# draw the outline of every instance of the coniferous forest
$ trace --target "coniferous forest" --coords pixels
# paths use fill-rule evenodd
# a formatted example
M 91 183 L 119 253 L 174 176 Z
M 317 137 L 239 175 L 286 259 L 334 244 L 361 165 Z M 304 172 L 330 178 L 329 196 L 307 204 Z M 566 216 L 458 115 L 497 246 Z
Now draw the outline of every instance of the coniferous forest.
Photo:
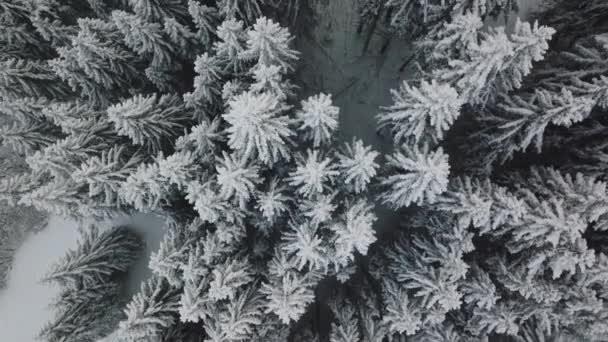
M 137 0 L 0 0 L 0 199 L 8 212 L 20 216 L 27 210 L 81 221 L 78 245 L 64 254 L 40 281 L 61 289 L 51 304 L 55 317 L 39 330 L 41 342 L 96 342 L 111 334 L 120 342 L 476 342 L 608 341 L 608 117 L 608 0 Z M 335 64 L 334 73 L 344 73 L 346 62 L 332 57 L 323 43 L 374 56 L 374 62 L 356 73 L 379 74 L 372 69 L 393 58 L 389 73 L 399 84 L 376 82 L 370 88 L 389 99 L 359 119 L 339 105 L 343 92 L 313 80 L 316 76 L 310 51 L 312 44 Z M 134 296 L 125 295 L 125 277 L 146 244 L 129 225 L 100 229 L 96 222 L 143 213 L 161 216 L 165 222 L 163 241 L 148 262 L 152 275 Z M 316 41 L 312 32 L 340 32 L 338 25 L 320 25 L 315 12 L 343 3 L 355 16 L 356 47 L 348 39 Z M 3 213 L 0 230 L 0 286 L 4 283 L 27 227 L 15 225 Z M 355 97 L 348 99 L 349 108 L 364 105 Z M 346 81 L 339 85 L 345 92 L 357 85 Z

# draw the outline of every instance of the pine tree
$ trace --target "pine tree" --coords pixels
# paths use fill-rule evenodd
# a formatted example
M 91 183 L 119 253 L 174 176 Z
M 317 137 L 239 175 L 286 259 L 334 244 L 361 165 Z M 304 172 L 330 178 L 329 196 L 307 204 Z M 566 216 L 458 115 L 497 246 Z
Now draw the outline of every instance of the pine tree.
M 218 19 L 218 12 L 217 8 L 203 5 L 194 0 L 188 0 L 188 11 L 197 29 L 197 36 L 202 42 L 203 46 L 208 46 L 215 35 Z
M 147 164 L 139 164 L 135 172 L 129 175 L 125 182 L 122 185 L 120 193 L 125 203 L 129 204 L 139 211 L 152 211 L 160 209 L 168 204 L 175 198 L 178 191 L 187 187 L 195 178 L 195 174 L 199 171 L 195 164 L 195 160 L 192 153 L 186 151 L 176 153 L 166 158 L 162 154 L 156 157 L 154 162 Z
M 187 12 L 187 8 L 184 0 L 171 0 L 167 1 L 151 0 L 128 0 L 129 5 L 137 15 L 149 21 L 161 21 L 167 18 L 183 18 Z
M 88 195 L 92 198 L 101 197 L 101 201 L 110 206 L 122 207 L 122 199 L 120 194 L 121 188 L 131 173 L 135 172 L 138 165 L 145 161 L 145 157 L 142 153 L 138 152 L 131 154 L 128 153 L 125 146 L 114 146 L 107 151 L 102 152 L 101 156 L 94 156 L 83 162 L 78 169 L 72 173 L 72 178 L 78 183 L 87 183 L 89 187 Z
M 194 32 L 187 26 L 182 24 L 173 18 L 165 18 L 163 25 L 163 29 L 171 43 L 173 48 L 177 50 L 184 57 L 188 60 L 194 60 L 196 55 L 200 53 L 200 44 Z
M 70 287 L 85 286 L 108 281 L 112 275 L 118 272 L 124 272 L 137 256 L 142 246 L 139 237 L 124 227 L 117 227 L 101 233 L 96 226 L 92 226 L 88 231 L 84 232 L 77 249 L 69 251 L 63 259 L 53 267 L 49 274 L 45 276 L 44 281 L 52 281 Z
M 41 98 L 20 98 L 13 100 L 4 100 L 0 102 L 0 114 L 13 120 L 20 122 L 22 124 L 32 124 L 44 122 L 44 116 L 43 112 L 44 108 L 50 104 L 50 101 L 43 97 Z
M 147 22 L 136 15 L 129 14 L 123 11 L 114 11 L 112 14 L 112 20 L 118 29 L 124 36 L 125 44 L 135 51 L 137 54 L 146 56 L 150 55 L 152 60 L 150 65 L 161 67 L 167 67 L 173 60 L 175 53 L 172 46 L 165 37 L 163 31 L 162 27 L 159 23 Z M 148 1 L 139 1 L 143 3 Z
M 314 295 L 311 288 L 316 281 L 314 277 L 308 276 L 303 277 L 293 272 L 288 272 L 280 279 L 278 284 L 263 284 L 261 291 L 265 294 L 268 301 L 266 313 L 273 313 L 277 315 L 282 322 L 286 324 L 294 320 L 298 320 L 304 312 L 308 304 L 312 303 L 314 299 Z
M 152 339 L 158 339 L 168 330 L 172 327 L 176 320 L 179 297 L 179 291 L 170 287 L 170 285 L 163 279 L 154 276 L 142 284 L 141 291 L 133 297 L 132 301 L 127 306 L 125 310 L 126 319 L 120 322 L 119 327 L 119 335 L 126 341 L 148 341 Z
M 217 180 L 220 190 L 219 195 L 226 200 L 233 200 L 240 208 L 245 208 L 248 202 L 253 196 L 256 189 L 256 185 L 261 182 L 259 175 L 259 167 L 255 165 L 247 165 L 247 160 L 240 161 L 233 155 L 229 155 L 224 152 L 223 157 L 218 163 L 216 167 L 217 173 Z
M 329 189 L 329 185 L 334 184 L 335 177 L 339 174 L 332 163 L 331 158 L 321 156 L 318 150 L 308 150 L 306 157 L 300 156 L 298 161 L 296 170 L 290 173 L 290 185 L 297 187 L 298 193 L 310 198 L 314 195 L 322 193 Z
M 267 93 L 277 98 L 278 100 L 283 101 L 294 96 L 294 90 L 295 86 L 288 80 L 285 80 L 281 67 L 277 66 L 258 66 L 253 72 L 253 77 L 255 81 L 250 87 L 250 91 L 257 93 Z
M 264 218 L 272 223 L 277 218 L 288 210 L 288 202 L 291 200 L 286 193 L 287 187 L 281 184 L 278 179 L 274 179 L 269 182 L 267 189 L 258 194 L 256 207 L 262 214 Z
M 101 154 L 105 150 L 109 149 L 113 139 L 106 139 L 106 137 L 97 135 L 93 132 L 87 132 L 82 134 L 71 135 L 54 143 L 35 153 L 27 157 L 26 160 L 31 169 L 37 172 L 43 173 L 47 172 L 57 177 L 69 178 L 80 166 L 84 162 L 90 158 Z
M 137 95 L 121 103 L 108 108 L 108 116 L 111 122 L 115 125 L 119 135 L 128 136 L 135 144 L 143 146 L 154 152 L 163 151 L 163 145 L 171 141 L 182 131 L 185 124 L 190 120 L 191 114 L 185 107 L 178 96 L 170 94 L 160 96 L 154 94 L 150 96 Z
M 219 41 L 215 42 L 213 47 L 217 57 L 220 60 L 225 64 L 224 70 L 227 71 L 237 73 L 243 71 L 245 64 L 241 57 L 245 51 L 247 36 L 244 29 L 244 23 L 233 18 L 223 21 L 217 28 L 217 34 Z
M 317 225 L 306 224 L 292 224 L 289 232 L 283 235 L 283 244 L 282 249 L 289 256 L 293 255 L 294 262 L 297 266 L 297 270 L 301 270 L 308 265 L 309 269 L 316 270 L 326 270 L 328 266 L 327 253 L 327 246 L 324 245 L 323 241 L 317 233 Z
M 72 305 L 58 312 L 55 318 L 46 325 L 39 334 L 39 337 L 49 342 L 68 341 L 77 341 L 94 342 L 112 332 L 113 326 L 112 319 L 108 316 L 113 314 L 113 310 L 117 310 L 116 303 L 112 303 L 112 297 L 103 299 L 102 303 L 88 302 L 84 304 Z
M 264 164 L 271 164 L 277 162 L 281 159 L 289 159 L 288 144 L 293 133 L 289 126 L 289 119 L 283 113 L 288 107 L 269 94 L 261 94 L 257 95 L 246 92 L 237 96 L 229 102 L 228 112 L 222 116 L 229 125 L 227 129 L 229 139 L 228 144 L 242 159 L 259 158 Z
M 517 19 L 513 33 L 510 37 L 505 34 L 503 26 L 494 30 L 483 38 L 480 43 L 472 46 L 465 59 L 458 59 L 450 61 L 448 67 L 434 71 L 434 76 L 440 81 L 449 83 L 454 86 L 465 103 L 479 104 L 485 104 L 496 95 L 520 88 L 523 77 L 529 74 L 532 68 L 532 63 L 543 59 L 548 46 L 548 42 L 555 32 L 551 27 L 539 26 L 537 21 L 533 26 Z
M 351 143 L 345 144 L 341 153 L 337 154 L 339 164 L 338 167 L 344 183 L 347 187 L 356 193 L 360 193 L 366 190 L 370 182 L 376 175 L 379 165 L 375 161 L 379 155 L 378 152 L 372 150 L 369 146 L 365 146 L 361 140 L 354 139 Z
M 211 56 L 207 53 L 204 53 L 197 57 L 194 68 L 198 75 L 194 79 L 194 89 L 192 92 L 184 94 L 184 101 L 189 107 L 207 109 L 217 107 L 222 90 L 221 87 L 220 82 L 222 75 L 222 69 L 221 62 L 216 56 Z
M 248 32 L 247 49 L 243 54 L 244 58 L 256 61 L 259 66 L 265 65 L 266 66 L 276 65 L 281 67 L 285 70 L 292 70 L 291 63 L 295 62 L 298 58 L 298 52 L 290 48 L 289 45 L 293 39 L 289 32 L 286 28 L 281 28 L 280 25 L 264 17 L 259 17 L 253 27 L 253 29 Z
M 360 200 L 355 203 L 350 203 L 346 204 L 346 208 L 342 219 L 331 226 L 330 228 L 336 235 L 335 243 L 337 263 L 341 266 L 346 266 L 348 262 L 353 261 L 355 250 L 362 255 L 366 255 L 371 244 L 376 241 L 373 225 L 377 218 L 373 211 L 373 207 L 364 200 Z
M 58 48 L 59 57 L 49 61 L 51 68 L 59 77 L 70 85 L 74 91 L 79 91 L 81 96 L 96 106 L 103 107 L 108 105 L 119 96 L 124 96 L 129 93 L 128 89 L 141 88 L 142 73 L 140 69 L 142 61 L 124 45 L 122 34 L 113 23 L 91 18 L 82 19 L 78 20 L 78 34 L 72 40 L 70 45 Z
M 8 204 L 12 206 L 16 205 L 21 197 L 22 196 L 31 192 L 38 186 L 40 185 L 40 179 L 37 174 L 29 173 L 22 173 L 3 177 L 0 181 L 0 200 L 8 202 Z
M 492 109 L 491 114 L 486 114 L 479 119 L 482 124 L 480 135 L 484 141 L 489 141 L 493 149 L 498 150 L 496 159 L 503 162 L 513 157 L 515 152 L 524 151 L 530 147 L 541 153 L 545 131 L 552 125 L 569 128 L 575 124 L 587 119 L 595 108 L 606 108 L 605 103 L 608 84 L 604 76 L 596 71 L 600 69 L 607 50 L 597 42 L 576 44 L 573 49 L 563 52 L 551 60 L 548 66 L 536 72 L 542 77 L 541 86 L 533 90 L 526 90 L 508 97 L 503 97 Z M 571 65 L 572 71 L 565 69 L 560 65 Z
M 301 103 L 303 109 L 296 113 L 297 119 L 301 122 L 299 130 L 302 130 L 307 138 L 313 141 L 313 146 L 317 147 L 322 144 L 330 142 L 334 132 L 338 126 L 338 122 L 339 108 L 332 105 L 331 97 L 325 94 L 320 94 L 310 97 Z
M 3 146 L 7 146 L 16 152 L 27 155 L 31 154 L 35 151 L 51 145 L 57 140 L 59 134 L 52 134 L 56 132 L 53 126 L 45 122 L 31 125 L 26 125 L 22 123 L 14 123 L 11 125 L 6 125 L 0 126 L 1 137 Z
M 96 226 L 91 226 L 88 231 L 83 232 L 77 249 L 68 251 L 65 257 L 51 272 L 45 281 L 53 281 L 59 283 L 61 291 L 59 295 L 52 304 L 55 309 L 55 317 L 42 330 L 39 336 L 49 342 L 58 341 L 96 341 L 112 332 L 120 317 L 120 287 L 116 280 L 116 274 L 123 272 L 132 263 L 142 247 L 141 242 L 137 236 L 125 227 L 116 227 L 101 234 Z
M 157 251 L 152 254 L 150 258 L 149 267 L 157 276 L 167 279 L 170 285 L 177 288 L 183 286 L 182 273 L 183 269 L 188 259 L 188 253 L 193 244 L 192 238 L 188 236 L 188 232 L 177 224 L 173 224 L 168 227 L 167 233 L 164 236 Z M 195 227 L 193 224 L 187 227 Z
M 221 14 L 225 17 L 229 18 L 238 16 L 238 17 L 249 22 L 253 22 L 256 18 L 261 16 L 262 12 L 262 6 L 265 5 L 267 0 L 253 0 L 249 1 L 241 0 L 220 0 L 217 5 Z
M 16 99 L 22 97 L 44 97 L 58 99 L 67 97 L 70 93 L 69 89 L 59 80 L 57 76 L 49 70 L 47 63 L 43 61 L 29 60 L 12 58 L 0 62 L 0 97 L 8 99 Z
M 443 151 L 441 147 L 434 151 L 430 151 L 427 144 L 421 149 L 417 147 L 413 148 L 403 145 L 402 152 L 398 151 L 388 157 L 388 175 L 381 180 L 381 184 L 387 188 L 380 198 L 383 203 L 395 208 L 406 207 L 413 203 L 417 204 L 432 203 L 435 201 L 437 196 L 447 190 L 448 180 L 450 169 L 448 162 L 448 157 Z
M 384 108 L 385 112 L 378 115 L 379 128 L 389 128 L 396 143 L 412 137 L 418 142 L 424 138 L 430 137 L 435 140 L 442 140 L 445 132 L 449 129 L 460 114 L 460 109 L 463 104 L 456 90 L 447 84 L 438 84 L 434 79 L 429 83 L 423 80 L 418 87 L 413 87 L 404 81 L 398 90 L 390 90 L 395 104 Z

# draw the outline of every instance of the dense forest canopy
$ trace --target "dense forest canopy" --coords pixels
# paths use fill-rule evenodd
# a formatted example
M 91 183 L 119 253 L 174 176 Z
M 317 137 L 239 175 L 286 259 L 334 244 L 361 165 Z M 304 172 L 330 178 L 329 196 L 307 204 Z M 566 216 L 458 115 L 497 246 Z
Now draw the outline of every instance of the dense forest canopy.
M 516 0 L 352 0 L 359 17 L 357 30 L 366 51 L 375 31 L 389 38 L 379 53 L 384 54 L 391 39 L 409 42 L 415 52 L 395 73 L 408 69 L 398 87 L 389 91 L 392 100 L 376 110 L 377 133 L 393 147 L 387 154 L 358 137 L 339 141 L 341 109 L 332 95 L 320 89 L 304 97 L 297 71 L 303 55 L 293 44 L 313 20 L 311 8 L 317 1 L 283 0 L 70 0 L 8 0 L 0 2 L 0 140 L 26 163 L 5 173 L 0 180 L 0 199 L 12 205 L 32 206 L 48 213 L 89 221 L 139 212 L 160 214 L 166 218 L 166 236 L 148 264 L 154 274 L 126 305 L 122 296 L 121 279 L 143 246 L 138 236 L 124 226 L 103 231 L 84 225 L 78 248 L 67 252 L 45 279 L 63 287 L 55 306 L 57 315 L 39 334 L 46 341 L 95 341 L 114 331 L 123 341 L 377 341 L 466 342 L 505 339 L 513 341 L 605 341 L 608 334 L 608 195 L 606 187 L 608 121 L 603 116 L 608 108 L 608 3 L 601 0 L 545 0 L 529 18 L 518 18 Z M 379 220 L 380 208 L 393 212 L 396 222 Z M 10 238 L 2 233 L 0 243 L 3 250 Z

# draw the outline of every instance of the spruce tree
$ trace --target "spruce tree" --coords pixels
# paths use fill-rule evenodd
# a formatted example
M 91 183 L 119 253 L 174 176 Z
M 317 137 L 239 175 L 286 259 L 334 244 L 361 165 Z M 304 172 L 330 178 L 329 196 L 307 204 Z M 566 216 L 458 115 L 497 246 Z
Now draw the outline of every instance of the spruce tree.
M 117 281 L 117 275 L 125 272 L 138 255 L 142 247 L 142 243 L 138 236 L 126 227 L 116 227 L 101 233 L 95 225 L 83 231 L 76 249 L 68 251 L 64 258 L 54 267 L 44 281 L 54 282 L 60 285 L 60 294 L 51 305 L 55 310 L 55 317 L 46 324 L 38 336 L 48 342 L 63 341 L 96 341 L 112 332 L 121 316 L 120 311 L 122 303 L 120 285 Z

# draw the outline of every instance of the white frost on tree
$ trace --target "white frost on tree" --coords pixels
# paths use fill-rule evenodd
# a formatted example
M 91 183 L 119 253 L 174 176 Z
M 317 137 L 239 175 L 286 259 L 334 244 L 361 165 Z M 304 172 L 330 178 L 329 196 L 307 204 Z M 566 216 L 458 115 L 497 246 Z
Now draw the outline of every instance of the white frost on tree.
M 109 107 L 107 111 L 108 117 L 115 125 L 117 130 L 120 135 L 128 136 L 135 144 L 144 146 L 148 148 L 152 151 L 161 151 L 164 144 L 178 136 L 183 130 L 184 125 L 189 121 L 192 115 L 186 110 L 179 96 L 168 94 L 159 96 L 154 94 L 149 96 L 137 95 L 121 103 Z
M 272 223 L 277 217 L 286 212 L 287 212 L 289 203 L 291 200 L 286 193 L 287 187 L 280 185 L 278 178 L 270 181 L 267 190 L 259 193 L 257 200 L 256 207 L 262 214 L 265 219 Z
M 372 179 L 376 176 L 379 165 L 376 161 L 379 154 L 370 147 L 365 145 L 361 140 L 353 139 L 352 143 L 346 143 L 341 152 L 337 154 L 338 162 L 338 169 L 343 180 L 347 187 L 356 193 L 360 193 L 366 190 Z
M 265 294 L 268 301 L 265 313 L 275 313 L 285 325 L 293 321 L 298 320 L 305 311 L 308 305 L 314 301 L 315 296 L 311 288 L 315 281 L 308 276 L 301 276 L 293 272 L 288 272 L 279 280 L 279 284 L 271 284 L 263 283 L 261 291 Z
M 233 299 L 236 293 L 238 288 L 247 284 L 253 280 L 251 273 L 251 265 L 246 260 L 232 259 L 214 269 L 212 273 L 209 291 L 209 298 L 215 301 L 218 301 L 224 299 Z
M 285 70 L 293 70 L 291 63 L 295 62 L 298 58 L 299 53 L 289 47 L 290 44 L 293 39 L 288 29 L 281 26 L 270 19 L 263 17 L 259 17 L 253 27 L 248 33 L 247 46 L 247 50 L 243 53 L 243 57 L 250 60 L 255 60 L 259 66 L 265 65 L 266 66 L 277 65 L 281 67 Z
M 293 255 L 294 261 L 297 265 L 297 269 L 301 271 L 308 265 L 309 269 L 319 271 L 326 270 L 328 264 L 327 253 L 327 246 L 325 246 L 322 239 L 317 233 L 317 226 L 307 223 L 296 224 L 295 223 L 290 224 L 290 231 L 283 235 L 283 243 L 282 250 L 289 255 Z
M 335 200 L 337 193 L 331 193 L 333 194 L 322 195 L 318 195 L 308 199 L 305 199 L 301 204 L 301 209 L 302 213 L 305 217 L 309 218 L 312 225 L 317 226 L 323 223 L 328 222 L 333 218 L 333 214 L 337 207 L 337 205 L 333 203 Z
M 297 187 L 297 192 L 302 195 L 309 198 L 317 194 L 321 194 L 328 189 L 330 184 L 334 184 L 335 177 L 340 173 L 336 170 L 330 157 L 323 157 L 318 150 L 308 150 L 306 158 L 300 157 L 298 161 L 296 170 L 290 173 L 290 179 L 289 184 Z
M 355 250 L 362 255 L 367 255 L 369 246 L 376 241 L 375 233 L 373 225 L 377 218 L 373 211 L 373 207 L 364 200 L 360 200 L 353 204 L 347 204 L 342 218 L 338 221 L 329 227 L 336 234 L 335 244 L 336 254 L 336 258 L 340 266 L 345 266 L 354 259 Z
M 313 142 L 313 146 L 316 147 L 331 141 L 334 133 L 338 126 L 338 118 L 340 110 L 338 107 L 334 106 L 330 95 L 322 94 L 317 94 L 301 102 L 302 109 L 296 112 L 296 118 L 300 123 L 299 130 L 304 131 L 305 137 Z
M 142 284 L 141 291 L 134 296 L 130 303 L 127 304 L 125 311 L 126 318 L 120 322 L 118 329 L 118 335 L 124 340 L 128 342 L 141 342 L 156 338 L 160 338 L 165 331 L 170 329 L 177 319 L 177 314 L 179 302 L 179 291 L 171 287 L 164 279 L 154 276 Z
M 214 223 L 218 221 L 226 211 L 228 207 L 228 203 L 219 196 L 219 191 L 216 184 L 210 181 L 205 182 L 197 181 L 191 181 L 186 188 L 186 198 L 193 206 L 202 221 Z
M 389 128 L 395 141 L 400 142 L 411 137 L 417 142 L 424 139 L 441 140 L 460 114 L 460 110 L 463 103 L 459 96 L 457 91 L 448 84 L 438 83 L 434 80 L 427 82 L 423 80 L 418 87 L 410 86 L 405 80 L 398 90 L 391 90 L 393 105 L 383 108 L 383 112 L 378 115 L 379 128 Z
M 509 36 L 505 33 L 504 26 L 494 29 L 482 39 L 480 43 L 472 45 L 466 57 L 459 59 L 451 60 L 447 68 L 436 70 L 432 73 L 442 82 L 447 82 L 455 87 L 462 98 L 465 102 L 475 104 L 484 104 L 498 94 L 520 88 L 523 77 L 530 73 L 533 62 L 542 60 L 548 47 L 548 42 L 556 31 L 551 28 L 544 26 L 539 26 L 537 21 L 532 25 L 517 19 L 513 33 Z
M 257 185 L 261 183 L 261 179 L 259 175 L 260 169 L 257 165 L 248 163 L 247 159 L 240 159 L 234 155 L 230 155 L 223 151 L 223 157 L 219 160 L 216 167 L 217 175 L 217 180 L 220 190 L 219 195 L 226 200 L 233 200 L 241 208 L 245 208 L 256 191 Z
M 233 18 L 231 18 L 222 22 L 218 28 L 216 33 L 220 41 L 215 42 L 213 47 L 217 57 L 220 60 L 226 65 L 224 71 L 239 72 L 243 71 L 245 64 L 241 57 L 245 50 L 247 37 L 244 28 L 244 23 Z
M 268 66 L 262 65 L 253 70 L 253 77 L 255 82 L 250 87 L 250 91 L 257 93 L 265 92 L 271 94 L 281 101 L 284 101 L 294 96 L 294 90 L 295 86 L 288 81 L 284 79 L 283 71 L 281 67 L 274 65 Z
M 437 196 L 447 190 L 450 167 L 448 163 L 448 156 L 443 151 L 441 147 L 434 151 L 430 151 L 427 144 L 423 148 L 415 147 L 411 148 L 404 145 L 401 150 L 387 157 L 387 162 L 389 170 L 388 175 L 381 179 L 381 184 L 388 189 L 381 194 L 380 198 L 383 203 L 395 208 L 406 207 L 414 203 L 419 205 L 432 203 L 435 202 Z
M 282 113 L 289 107 L 280 102 L 270 94 L 254 94 L 250 92 L 245 92 L 237 96 L 229 102 L 227 112 L 222 116 L 229 124 L 227 130 L 229 139 L 228 144 L 241 158 L 248 159 L 259 158 L 264 164 L 272 164 L 282 159 L 289 160 L 288 142 L 293 133 L 289 126 L 289 118 Z

